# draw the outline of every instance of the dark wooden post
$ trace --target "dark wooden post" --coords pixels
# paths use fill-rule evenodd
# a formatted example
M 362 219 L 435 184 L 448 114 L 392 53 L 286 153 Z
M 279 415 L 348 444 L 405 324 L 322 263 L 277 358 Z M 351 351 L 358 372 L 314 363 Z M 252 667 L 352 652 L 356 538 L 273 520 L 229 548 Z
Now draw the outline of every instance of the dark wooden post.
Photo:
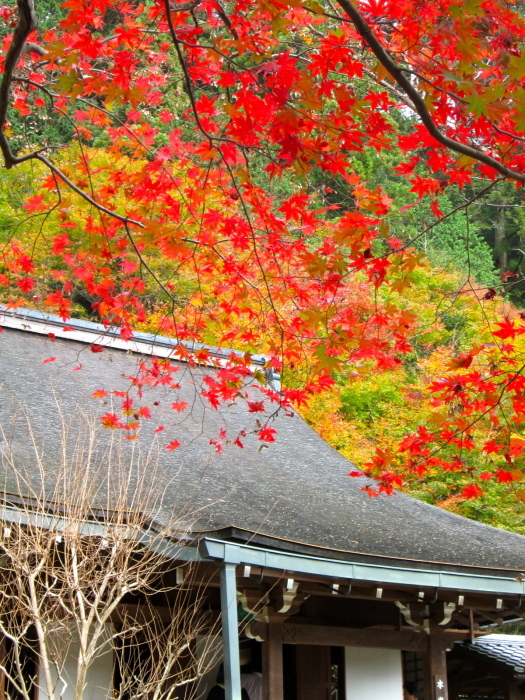
M 452 684 L 449 684 L 449 689 L 448 687 L 449 693 L 449 700 L 459 700 L 460 688 L 460 684 L 456 683 Z
M 525 698 L 525 694 L 520 690 L 515 680 L 510 672 L 509 672 L 504 681 L 504 694 L 505 700 L 522 700 Z
M 6 661 L 6 638 L 2 637 L 0 640 L 0 664 L 5 667 Z M 6 694 L 6 678 L 4 673 L 0 670 L 0 700 L 5 700 Z
M 427 651 L 424 660 L 424 666 L 425 700 L 448 700 L 447 668 L 446 659 L 446 649 L 447 643 L 442 634 L 432 625 L 428 637 Z
M 262 650 L 263 656 L 262 660 L 263 664 L 262 672 L 263 678 L 263 700 L 283 700 L 283 652 L 282 645 L 283 633 L 282 624 L 276 623 L 268 623 L 266 626 L 266 632 Z

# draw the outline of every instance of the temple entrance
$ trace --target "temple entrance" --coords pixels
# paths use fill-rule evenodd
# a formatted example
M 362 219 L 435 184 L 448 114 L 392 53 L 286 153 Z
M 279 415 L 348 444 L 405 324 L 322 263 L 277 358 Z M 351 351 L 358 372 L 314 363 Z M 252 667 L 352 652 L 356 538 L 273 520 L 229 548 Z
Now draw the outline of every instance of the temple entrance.
M 284 700 L 345 700 L 344 677 L 344 649 L 340 647 L 332 647 L 325 645 L 285 645 L 283 647 L 283 670 Z
M 299 645 L 296 649 L 297 700 L 331 700 L 332 694 L 331 667 L 331 648 L 327 646 L 321 646 Z

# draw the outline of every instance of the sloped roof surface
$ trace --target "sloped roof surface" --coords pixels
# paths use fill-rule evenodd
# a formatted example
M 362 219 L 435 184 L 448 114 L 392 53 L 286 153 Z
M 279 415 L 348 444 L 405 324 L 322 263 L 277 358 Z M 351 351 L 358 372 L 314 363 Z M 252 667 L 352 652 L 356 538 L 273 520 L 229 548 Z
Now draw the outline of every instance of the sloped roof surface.
M 397 561 L 406 560 L 451 566 L 525 571 L 525 537 L 488 527 L 401 495 L 370 499 L 360 490 L 365 480 L 346 477 L 353 465 L 319 437 L 297 414 L 287 418 L 282 412 L 269 422 L 278 431 L 276 443 L 262 444 L 251 431 L 259 414 L 247 413 L 245 402 L 217 411 L 210 408 L 198 393 L 203 377 L 214 370 L 195 369 L 179 362 L 179 390 L 146 389 L 142 402 L 151 408 L 152 420 L 143 420 L 142 436 L 134 443 L 125 442 L 123 449 L 135 454 L 157 448 L 159 491 L 164 493 L 163 508 L 170 513 L 184 506 L 192 515 L 193 531 L 214 531 L 233 527 L 280 543 L 281 547 L 316 548 L 316 554 L 349 559 L 380 557 Z M 58 459 L 63 424 L 71 424 L 73 431 L 90 422 L 100 424 L 100 414 L 113 409 L 90 396 L 98 389 L 126 391 L 137 368 L 137 355 L 113 349 L 92 353 L 88 342 L 49 338 L 35 333 L 36 323 L 30 320 L 18 330 L 6 328 L 0 336 L 0 424 L 4 430 L 3 447 L 9 445 L 19 464 L 34 465 L 32 441 L 37 443 L 43 460 L 52 463 Z M 221 427 L 233 438 L 245 429 L 244 450 L 230 444 L 218 455 L 209 439 L 218 437 Z M 180 414 L 170 408 L 173 401 L 187 401 L 191 408 Z M 99 429 L 97 449 L 101 449 L 111 430 Z M 6 490 L 17 491 L 8 469 L 4 476 Z M 166 445 L 177 438 L 182 444 L 178 450 L 165 450 Z M 253 388 L 254 399 L 262 398 L 257 388 Z M 160 424 L 166 429 L 154 434 Z M 57 359 L 43 364 L 48 357 Z M 91 342 L 98 342 L 94 332 Z M 115 399 L 116 408 L 122 399 Z
M 492 634 L 487 636 L 476 638 L 474 645 L 470 649 L 490 658 L 510 666 L 518 673 L 525 673 L 525 636 L 519 635 L 504 635 Z

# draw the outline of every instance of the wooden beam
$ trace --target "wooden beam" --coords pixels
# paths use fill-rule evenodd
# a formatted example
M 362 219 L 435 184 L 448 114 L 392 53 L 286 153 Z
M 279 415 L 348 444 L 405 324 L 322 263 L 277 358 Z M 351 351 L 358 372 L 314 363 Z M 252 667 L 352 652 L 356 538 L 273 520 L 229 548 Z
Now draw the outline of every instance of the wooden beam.
M 263 682 L 263 700 L 283 700 L 284 694 L 283 669 L 283 629 L 281 624 L 275 623 L 268 623 L 262 649 L 262 656 L 263 666 L 262 670 Z
M 436 588 L 424 590 L 420 587 L 407 587 L 402 589 L 375 584 L 366 584 L 358 582 L 351 582 L 351 591 L 348 595 L 348 581 L 339 580 L 310 575 L 294 574 L 294 580 L 300 584 L 298 593 L 309 596 L 349 599 L 377 600 L 377 591 L 380 585 L 382 591 L 381 602 L 395 602 L 400 601 L 406 603 L 424 602 L 434 598 L 436 594 Z M 437 599 L 442 602 L 453 602 L 457 604 L 459 596 L 463 596 L 462 608 L 473 608 L 480 611 L 491 611 L 495 614 L 502 614 L 508 606 L 515 606 L 518 599 L 507 596 L 503 598 L 503 608 L 497 609 L 495 605 L 497 600 L 494 594 L 463 594 L 459 591 L 439 590 Z M 272 574 L 271 570 L 265 569 L 262 581 L 256 578 L 258 571 L 257 567 L 251 567 L 250 572 L 251 578 L 242 578 L 242 588 L 261 591 L 261 595 L 272 590 L 278 581 L 284 585 L 285 578 L 281 572 Z M 338 584 L 339 588 L 335 597 L 333 584 Z M 420 599 L 420 592 L 424 593 L 423 599 Z
M 426 649 L 427 635 L 414 631 L 404 631 L 373 629 L 365 629 L 323 626 L 288 622 L 283 624 L 283 643 L 292 644 L 324 645 L 335 646 L 353 646 L 386 648 L 410 651 L 422 651 Z

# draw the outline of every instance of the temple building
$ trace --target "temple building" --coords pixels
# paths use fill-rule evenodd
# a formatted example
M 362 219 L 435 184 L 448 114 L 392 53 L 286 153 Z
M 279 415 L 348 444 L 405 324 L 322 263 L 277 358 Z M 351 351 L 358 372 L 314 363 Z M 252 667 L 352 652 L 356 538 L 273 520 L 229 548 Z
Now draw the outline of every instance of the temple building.
M 264 374 L 269 387 L 278 391 L 278 378 L 265 372 L 264 358 L 254 357 L 247 386 L 255 401 L 265 400 L 265 414 L 250 412 L 245 401 L 232 399 L 214 409 L 204 394 L 213 390 L 214 367 L 198 365 L 199 347 L 140 332 L 125 341 L 116 330 L 82 320 L 67 320 L 34 311 L 2 308 L 0 314 L 0 419 L 3 452 L 12 456 L 3 462 L 2 520 L 6 523 L 17 519 L 17 503 L 28 483 L 45 488 L 45 467 L 63 460 L 64 440 L 74 453 L 78 432 L 93 425 L 97 436 L 91 447 L 113 458 L 106 441 L 117 432 L 99 427 L 102 420 L 119 422 L 122 397 L 132 397 L 129 414 L 141 423 L 139 439 L 122 441 L 123 456 L 132 466 L 141 452 L 155 455 L 155 479 L 150 487 L 159 494 L 143 517 L 167 521 L 175 512 L 185 535 L 184 549 L 166 545 L 166 557 L 194 560 L 197 580 L 206 582 L 203 604 L 221 623 L 221 633 L 213 632 L 218 651 L 212 670 L 192 685 L 194 693 L 205 699 L 222 660 L 226 700 L 241 700 L 241 663 L 247 659 L 262 675 L 263 700 L 403 700 L 407 687 L 417 700 L 441 700 L 472 697 L 448 687 L 447 652 L 460 646 L 465 654 L 480 654 L 467 648 L 494 623 L 521 620 L 525 615 L 525 538 L 453 514 L 401 494 L 370 499 L 362 489 L 364 479 L 347 478 L 354 465 L 323 441 L 296 412 L 280 410 L 256 387 Z M 93 700 L 111 696 L 111 661 L 101 660 Z M 170 359 L 170 382 L 156 381 L 155 357 Z M 525 698 L 517 680 L 506 684 L 504 700 Z M 259 440 L 261 424 L 276 429 L 275 442 Z M 211 348 L 218 369 L 228 361 L 228 353 Z M 27 475 L 24 483 L 10 471 L 13 463 Z M 95 491 L 102 503 L 105 497 L 103 479 Z M 454 650 L 453 669 L 458 678 L 460 663 Z

